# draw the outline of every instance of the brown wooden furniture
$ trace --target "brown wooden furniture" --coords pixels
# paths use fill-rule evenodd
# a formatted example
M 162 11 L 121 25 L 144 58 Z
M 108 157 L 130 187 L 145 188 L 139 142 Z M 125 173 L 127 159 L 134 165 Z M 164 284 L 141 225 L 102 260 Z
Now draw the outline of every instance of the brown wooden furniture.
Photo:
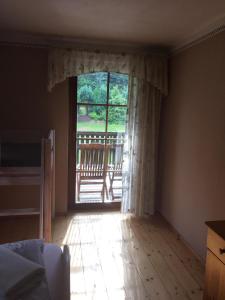
M 38 158 L 32 162 L 34 166 L 24 166 L 18 157 L 13 161 L 17 161 L 18 166 L 11 166 L 11 162 L 10 158 L 1 164 L 0 169 L 0 186 L 10 186 L 15 187 L 24 186 L 25 188 L 29 186 L 39 186 L 39 204 L 36 206 L 18 208 L 18 199 L 12 199 L 15 204 L 15 208 L 10 207 L 6 208 L 7 204 L 4 203 L 4 209 L 0 208 L 0 243 L 11 242 L 22 239 L 37 238 L 43 238 L 47 241 L 51 241 L 51 222 L 52 204 L 54 195 L 53 190 L 54 156 L 55 148 L 51 138 L 43 138 L 39 141 L 41 150 L 40 157 L 40 162 Z M 15 143 L 16 154 L 14 157 L 18 154 L 17 152 L 21 147 L 21 143 L 18 139 Z M 13 149 L 12 143 L 7 140 L 8 145 L 5 149 Z M 32 143 L 34 143 L 31 139 L 30 142 L 23 143 L 23 147 Z M 5 202 L 4 198 L 0 198 L 2 202 Z M 18 148 L 16 143 L 20 143 Z M 50 136 L 54 135 L 51 131 Z M 37 146 L 39 144 L 35 141 Z
M 51 129 L 53 130 L 50 130 L 48 136 L 48 140 L 50 140 L 50 146 L 51 148 L 50 153 L 48 156 L 50 155 L 50 167 L 51 189 L 51 209 L 52 213 L 51 214 L 53 219 L 55 216 L 55 130 Z
M 109 145 L 109 159 L 108 170 L 110 185 L 109 191 L 111 194 L 112 200 L 114 200 L 118 198 L 120 198 L 122 197 L 114 194 L 114 190 L 122 190 L 122 186 L 118 187 L 113 186 L 113 183 L 116 181 L 122 182 L 122 174 L 123 154 L 123 144 L 112 144 L 114 145 Z
M 77 166 L 76 170 L 77 176 L 77 189 L 78 201 L 80 201 L 80 193 L 97 193 L 100 191 L 95 189 L 93 190 L 88 189 L 82 191 L 81 188 L 82 185 L 102 185 L 101 194 L 103 203 L 104 201 L 104 197 L 105 191 L 108 197 L 106 182 L 107 167 L 108 153 L 108 149 L 107 145 L 101 144 L 79 144 L 79 153 L 80 157 Z
M 225 300 L 225 221 L 211 221 L 205 223 L 208 227 L 207 247 L 206 270 L 205 289 L 204 296 L 204 300 Z

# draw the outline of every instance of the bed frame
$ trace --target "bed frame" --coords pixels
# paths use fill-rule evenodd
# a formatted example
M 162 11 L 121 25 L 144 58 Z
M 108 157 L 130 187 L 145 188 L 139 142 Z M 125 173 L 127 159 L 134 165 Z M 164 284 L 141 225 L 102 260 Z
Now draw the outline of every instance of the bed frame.
M 37 162 L 31 166 L 24 165 L 22 166 L 12 166 L 9 162 L 9 166 L 3 163 L 0 166 L 0 186 L 38 186 L 40 195 L 38 207 L 28 207 L 11 209 L 0 209 L 0 243 L 9 242 L 22 239 L 41 238 L 47 242 L 51 242 L 51 233 L 52 211 L 54 216 L 54 191 L 55 169 L 55 134 L 54 130 L 50 130 L 47 138 L 37 138 L 37 135 L 31 133 L 22 135 L 24 133 L 12 134 L 0 133 L 1 142 L 1 146 L 6 145 L 19 145 L 18 147 L 29 145 L 37 145 L 40 150 L 37 161 L 39 161 L 37 166 Z M 5 199 L 1 197 L 1 202 Z

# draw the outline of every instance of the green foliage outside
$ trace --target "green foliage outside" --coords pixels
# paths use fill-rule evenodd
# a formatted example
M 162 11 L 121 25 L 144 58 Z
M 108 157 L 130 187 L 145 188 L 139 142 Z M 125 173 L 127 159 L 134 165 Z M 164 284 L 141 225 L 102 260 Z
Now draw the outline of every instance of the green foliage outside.
M 79 105 L 78 106 L 78 131 L 85 127 L 86 131 L 91 126 L 92 131 L 98 131 L 99 126 L 104 127 L 105 122 L 106 118 L 106 108 L 101 106 L 92 106 L 82 105 L 82 103 L 99 104 L 105 104 L 107 97 L 107 73 L 101 72 L 97 73 L 93 73 L 81 75 L 78 78 L 78 93 L 77 91 Z M 114 73 L 110 73 L 109 96 L 109 104 L 120 105 L 126 105 L 128 97 L 128 76 L 123 74 Z M 124 131 L 124 129 L 126 118 L 126 107 L 110 107 L 108 115 L 109 124 L 109 128 L 114 129 L 114 131 Z

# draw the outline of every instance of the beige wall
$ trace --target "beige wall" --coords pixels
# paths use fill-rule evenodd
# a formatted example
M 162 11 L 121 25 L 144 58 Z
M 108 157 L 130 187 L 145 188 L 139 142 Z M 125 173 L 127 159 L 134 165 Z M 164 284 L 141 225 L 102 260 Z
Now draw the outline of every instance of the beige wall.
M 206 243 L 206 230 L 205 221 L 210 220 L 225 219 L 225 32 L 213 37 L 173 57 L 170 63 L 170 95 L 164 103 L 162 121 L 162 132 L 160 150 L 161 189 L 160 190 L 161 196 L 158 203 L 158 209 L 192 247 L 194 251 L 204 259 Z
M 0 130 L 35 130 L 40 131 L 43 135 L 47 133 L 49 128 L 56 128 L 56 212 L 65 212 L 67 208 L 67 189 L 68 145 L 68 95 L 67 82 L 60 84 L 54 89 L 52 93 L 47 92 L 47 49 L 35 49 L 27 47 L 18 47 L 0 46 L 0 97 L 1 101 L 0 118 Z M 6 201 L 10 194 L 5 189 L 1 189 L 1 202 Z M 18 203 L 20 200 L 20 194 L 22 198 L 23 193 L 18 193 L 14 198 Z M 35 194 L 30 190 L 29 197 L 37 199 Z

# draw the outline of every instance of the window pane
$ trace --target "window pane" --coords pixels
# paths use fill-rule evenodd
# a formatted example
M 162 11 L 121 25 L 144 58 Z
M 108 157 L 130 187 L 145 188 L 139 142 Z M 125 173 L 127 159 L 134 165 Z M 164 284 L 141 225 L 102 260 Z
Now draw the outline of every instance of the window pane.
M 127 108 L 125 107 L 109 107 L 108 118 L 108 132 L 125 132 L 126 119 L 127 113 Z
M 100 104 L 104 104 L 106 103 L 107 95 L 107 73 L 103 72 L 98 72 L 96 73 L 92 73 L 80 75 L 78 76 L 77 89 L 77 102 L 80 103 Z
M 105 132 L 106 122 L 106 107 L 102 106 L 79 105 L 78 105 L 77 108 L 77 129 L 78 133 L 79 131 L 84 132 L 82 131 L 89 132 Z
M 128 75 L 116 73 L 110 73 L 110 77 L 109 94 L 109 102 L 110 104 L 125 105 L 127 104 L 128 94 Z

